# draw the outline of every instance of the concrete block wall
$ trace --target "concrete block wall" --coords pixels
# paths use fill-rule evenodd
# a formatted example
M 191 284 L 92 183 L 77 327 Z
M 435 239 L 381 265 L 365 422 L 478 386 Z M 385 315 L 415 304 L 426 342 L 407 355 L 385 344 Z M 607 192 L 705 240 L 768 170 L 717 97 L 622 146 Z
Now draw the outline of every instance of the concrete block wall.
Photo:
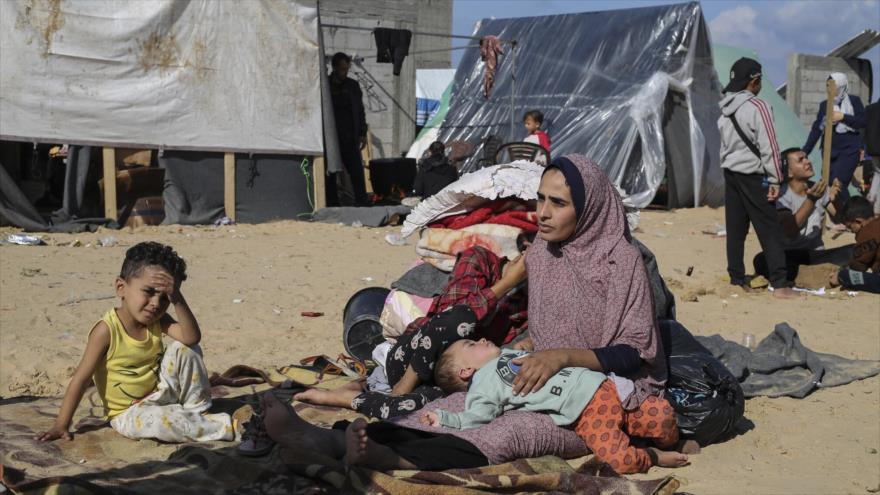
M 828 75 L 832 72 L 841 72 L 847 75 L 850 94 L 858 96 L 864 102 L 868 102 L 871 90 L 870 82 L 871 80 L 870 65 L 859 59 L 848 59 L 800 54 L 793 54 L 789 56 L 787 69 L 788 85 L 786 101 L 805 126 L 809 128 L 815 120 L 821 102 L 826 100 L 826 82 Z
M 393 64 L 377 64 L 375 42 L 371 31 L 326 27 L 323 31 L 327 57 L 338 51 L 364 57 L 363 66 L 400 105 L 401 109 L 357 65 L 353 65 L 349 76 L 359 81 L 363 90 L 366 119 L 373 136 L 373 158 L 397 157 L 407 150 L 415 137 L 415 72 L 417 68 L 447 68 L 451 66 L 451 54 L 447 51 L 406 57 L 399 76 L 392 75 Z M 372 0 L 368 2 L 355 0 L 322 0 L 321 5 L 322 23 L 370 28 L 383 27 L 419 31 L 451 33 L 452 6 L 451 0 Z M 452 46 L 449 38 L 414 36 L 410 48 L 411 52 L 429 49 L 446 48 Z

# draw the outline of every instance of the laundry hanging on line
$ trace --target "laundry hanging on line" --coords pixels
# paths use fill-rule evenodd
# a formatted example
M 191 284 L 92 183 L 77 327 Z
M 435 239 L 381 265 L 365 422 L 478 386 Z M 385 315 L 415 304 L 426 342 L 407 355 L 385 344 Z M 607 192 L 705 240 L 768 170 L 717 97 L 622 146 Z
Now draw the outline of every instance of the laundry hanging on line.
M 377 49 L 377 63 L 393 63 L 393 75 L 399 76 L 404 61 L 409 52 L 409 48 L 412 37 L 412 32 L 408 30 L 384 28 L 376 28 L 373 32 Z

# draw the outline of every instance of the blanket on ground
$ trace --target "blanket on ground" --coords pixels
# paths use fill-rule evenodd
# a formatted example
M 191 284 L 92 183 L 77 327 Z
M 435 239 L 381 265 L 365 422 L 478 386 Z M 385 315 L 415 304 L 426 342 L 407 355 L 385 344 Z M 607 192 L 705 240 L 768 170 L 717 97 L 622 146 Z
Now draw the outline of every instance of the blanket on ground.
M 299 449 L 297 453 L 278 448 L 264 458 L 243 458 L 235 452 L 236 443 L 220 442 L 174 445 L 147 440 L 135 441 L 124 438 L 98 421 L 103 413 L 100 400 L 94 388 L 88 391 L 75 417 L 78 428 L 75 440 L 38 443 L 34 440 L 36 433 L 50 427 L 62 398 L 24 397 L 0 399 L 0 475 L 4 484 L 15 494 L 49 493 L 102 494 L 291 493 L 411 493 L 415 494 L 518 493 L 549 492 L 558 493 L 673 494 L 680 482 L 670 477 L 654 480 L 632 480 L 614 475 L 607 467 L 591 460 L 578 467 L 555 457 L 528 459 L 476 469 L 440 472 L 398 471 L 386 474 L 361 468 L 347 468 L 341 462 Z M 214 386 L 215 410 L 230 412 L 240 421 L 249 417 L 259 394 L 271 388 L 264 383 L 235 389 L 225 386 Z M 298 415 L 314 424 L 328 428 L 337 421 L 359 417 L 354 411 L 295 403 Z M 283 372 L 265 371 L 273 382 L 314 383 L 316 378 L 315 372 L 287 367 Z M 320 387 L 335 388 L 351 380 L 343 376 L 321 380 Z M 277 390 L 273 393 L 289 397 L 297 389 Z
M 745 397 L 765 396 L 772 397 L 788 396 L 798 398 L 803 398 L 817 388 L 834 387 L 880 374 L 880 362 L 868 360 L 854 360 L 835 355 L 815 352 L 803 345 L 796 331 L 786 323 L 778 323 L 774 331 L 760 342 L 754 351 L 716 335 L 695 338 L 729 369 L 740 381 Z

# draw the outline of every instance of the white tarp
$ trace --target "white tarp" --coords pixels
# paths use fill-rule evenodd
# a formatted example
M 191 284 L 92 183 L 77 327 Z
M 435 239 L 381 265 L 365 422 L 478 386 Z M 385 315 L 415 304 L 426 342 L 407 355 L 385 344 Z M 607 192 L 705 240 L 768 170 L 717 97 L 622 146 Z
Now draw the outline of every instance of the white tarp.
M 126 146 L 304 154 L 319 154 L 323 151 L 316 8 L 290 0 L 234 1 L 220 0 L 105 0 L 73 1 L 49 0 L 3 0 L 0 4 L 0 134 L 4 139 Z

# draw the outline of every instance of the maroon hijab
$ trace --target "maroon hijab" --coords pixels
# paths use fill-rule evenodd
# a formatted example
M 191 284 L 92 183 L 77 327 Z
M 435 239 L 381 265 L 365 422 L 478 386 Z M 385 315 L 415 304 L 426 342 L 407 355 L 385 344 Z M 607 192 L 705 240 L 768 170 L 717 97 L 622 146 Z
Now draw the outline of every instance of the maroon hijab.
M 661 395 L 666 381 L 666 365 L 654 313 L 651 289 L 639 251 L 628 242 L 624 209 L 619 195 L 601 170 L 589 159 L 581 155 L 565 156 L 575 166 L 583 182 L 584 198 L 576 228 L 570 239 L 553 244 L 537 238 L 526 254 L 529 288 L 529 332 L 536 350 L 567 348 L 594 349 L 619 344 L 629 345 L 638 351 L 643 362 L 639 370 L 627 377 L 635 381 L 635 391 L 623 405 L 628 409 L 634 409 L 650 395 Z

